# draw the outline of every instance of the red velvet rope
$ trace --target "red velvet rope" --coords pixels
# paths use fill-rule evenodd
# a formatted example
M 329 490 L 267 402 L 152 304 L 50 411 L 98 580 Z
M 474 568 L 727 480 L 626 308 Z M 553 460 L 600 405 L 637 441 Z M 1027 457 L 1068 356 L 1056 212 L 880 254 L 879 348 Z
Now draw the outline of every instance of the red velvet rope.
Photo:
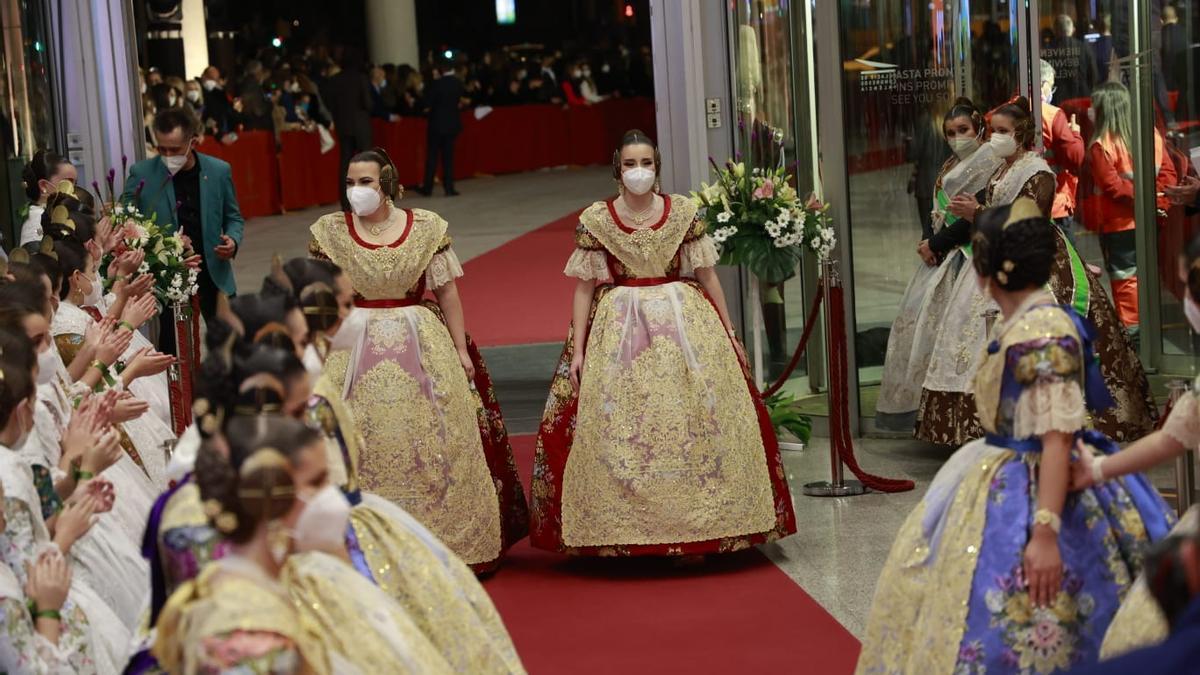
M 803 354 L 806 350 L 807 344 L 811 336 L 813 328 L 816 324 L 823 295 L 823 281 L 819 281 L 816 296 L 805 323 L 804 331 L 795 351 L 783 373 L 771 386 L 761 392 L 762 398 L 767 398 L 778 392 L 791 376 L 798 365 Z
M 829 340 L 830 384 L 830 424 L 831 440 L 841 460 L 866 487 L 882 492 L 900 492 L 914 489 L 915 485 L 912 480 L 889 479 L 870 474 L 862 469 L 855 458 L 848 413 L 848 393 L 846 383 L 848 365 L 845 309 L 843 302 L 843 289 L 837 285 L 830 287 L 830 315 L 831 335 Z

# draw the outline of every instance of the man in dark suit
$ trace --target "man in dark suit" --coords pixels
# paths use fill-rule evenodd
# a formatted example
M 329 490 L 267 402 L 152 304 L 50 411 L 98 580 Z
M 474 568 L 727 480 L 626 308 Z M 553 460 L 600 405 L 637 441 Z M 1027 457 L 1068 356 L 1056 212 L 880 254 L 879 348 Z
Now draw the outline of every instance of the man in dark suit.
M 423 104 L 428 112 L 427 157 L 424 184 L 419 191 L 425 195 L 431 195 L 439 154 L 442 160 L 443 186 L 447 196 L 455 196 L 459 194 L 454 188 L 453 156 L 456 139 L 462 128 L 459 106 L 465 90 L 463 84 L 457 76 L 451 63 L 443 62 L 441 75 L 426 87 Z
M 194 251 L 203 257 L 197 279 L 201 312 L 207 323 L 215 314 L 218 292 L 233 297 L 237 290 L 232 264 L 243 237 L 244 221 L 239 209 L 230 165 L 225 161 L 197 152 L 195 148 L 200 136 L 200 123 L 192 112 L 185 108 L 168 108 L 158 113 L 152 126 L 159 156 L 135 163 L 130 168 L 122 200 L 136 205 L 141 213 L 154 217 L 155 221 L 187 236 Z M 174 353 L 173 321 L 168 310 L 164 315 L 163 343 L 159 349 L 167 353 Z
M 350 158 L 356 154 L 372 147 L 372 133 L 370 117 L 372 103 L 370 82 L 362 69 L 361 59 L 357 52 L 349 48 L 344 52 L 341 64 L 332 66 L 329 75 L 319 86 L 320 95 L 330 113 L 340 148 L 341 167 L 338 177 L 338 193 L 341 197 L 343 211 L 350 207 L 344 193 L 344 181 Z

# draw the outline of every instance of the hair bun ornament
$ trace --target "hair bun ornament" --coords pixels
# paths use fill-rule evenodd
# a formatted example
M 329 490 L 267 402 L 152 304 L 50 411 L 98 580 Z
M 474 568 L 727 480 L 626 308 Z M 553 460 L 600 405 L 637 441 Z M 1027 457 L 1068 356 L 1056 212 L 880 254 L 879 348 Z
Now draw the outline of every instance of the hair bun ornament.
M 56 191 L 60 193 L 72 196 L 76 196 L 75 185 L 72 181 L 64 179 L 58 182 L 55 187 Z
M 31 262 L 31 257 L 27 249 L 20 247 L 14 249 L 9 255 L 9 261 L 14 263 L 27 264 Z M 8 275 L 8 265 L 5 263 L 3 272 L 0 276 Z
M 39 245 L 38 253 L 47 256 L 56 261 L 58 260 L 58 255 L 54 247 L 54 239 L 46 234 L 42 239 Z

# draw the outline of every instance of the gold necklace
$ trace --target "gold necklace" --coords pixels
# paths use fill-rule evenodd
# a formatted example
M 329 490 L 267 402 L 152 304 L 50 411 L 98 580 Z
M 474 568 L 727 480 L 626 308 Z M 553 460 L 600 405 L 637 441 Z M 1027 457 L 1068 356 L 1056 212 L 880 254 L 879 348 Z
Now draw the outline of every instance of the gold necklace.
M 655 208 L 656 203 L 653 197 L 650 206 L 640 212 L 634 213 L 629 207 L 627 203 L 624 204 L 626 210 L 637 226 L 641 226 L 648 218 L 651 211 Z
M 364 223 L 369 231 L 374 237 L 378 237 L 389 229 L 394 226 L 394 210 L 390 210 L 387 218 L 383 223 L 379 224 Z

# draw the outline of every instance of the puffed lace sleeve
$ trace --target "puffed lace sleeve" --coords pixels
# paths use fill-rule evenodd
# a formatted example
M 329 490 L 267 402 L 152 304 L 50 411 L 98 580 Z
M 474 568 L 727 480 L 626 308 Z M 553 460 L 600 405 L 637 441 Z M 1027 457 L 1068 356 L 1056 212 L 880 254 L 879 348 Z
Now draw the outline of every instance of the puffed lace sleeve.
M 606 251 L 602 244 L 580 223 L 576 230 L 575 241 L 575 249 L 570 257 L 564 270 L 564 275 L 582 280 L 593 280 L 602 281 L 610 278 L 610 273 L 608 268 Z
M 1193 391 L 1187 391 L 1173 406 L 1169 416 L 1163 425 L 1163 431 L 1188 449 L 1193 450 L 1200 449 L 1200 402 Z
M 698 269 L 714 267 L 719 260 L 720 256 L 712 239 L 707 232 L 707 224 L 701 219 L 696 217 L 689 232 L 685 237 L 680 249 L 680 260 L 683 274 L 691 274 Z
M 1017 344 L 1008 348 L 1006 357 L 1009 374 L 1021 388 L 1016 399 L 1012 414 L 1013 435 L 1017 438 L 1037 437 L 1052 431 L 1074 433 L 1084 427 L 1086 416 L 1085 400 L 1081 382 L 1082 360 L 1078 341 L 1071 337 L 1041 339 Z
M 460 262 L 452 248 L 452 241 L 449 235 L 445 235 L 429 264 L 426 271 L 426 285 L 429 290 L 435 290 L 464 275 L 463 269 Z

